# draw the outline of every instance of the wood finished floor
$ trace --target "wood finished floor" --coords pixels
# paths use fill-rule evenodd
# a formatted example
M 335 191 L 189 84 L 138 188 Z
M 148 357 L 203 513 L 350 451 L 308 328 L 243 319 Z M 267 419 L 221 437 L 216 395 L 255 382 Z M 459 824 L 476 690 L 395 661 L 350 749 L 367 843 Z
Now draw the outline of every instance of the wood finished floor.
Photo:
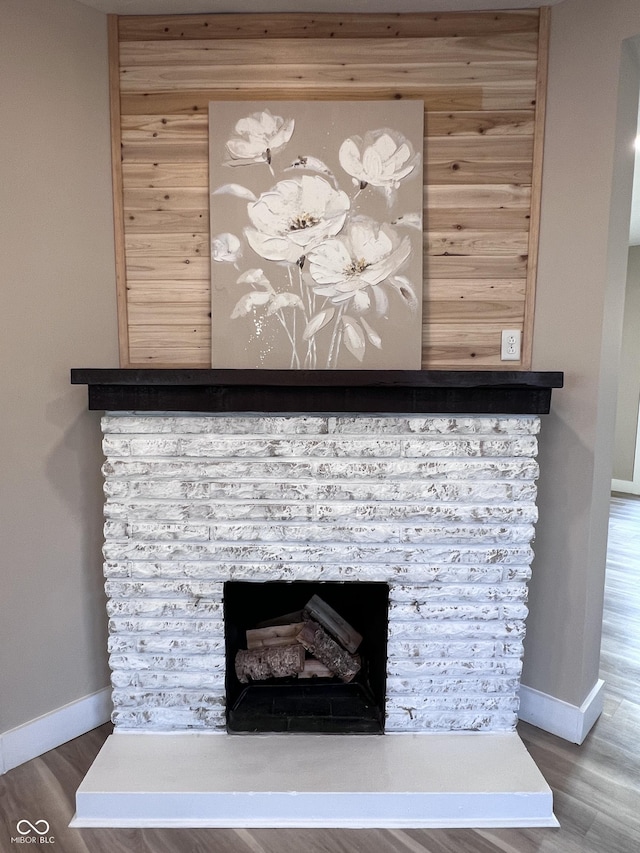
M 562 826 L 558 829 L 488 830 L 216 830 L 212 829 L 190 830 L 74 830 L 67 828 L 74 811 L 74 793 L 110 730 L 110 726 L 101 727 L 0 777 L 0 853 L 25 848 L 10 841 L 16 834 L 16 822 L 23 818 L 49 821 L 57 853 L 293 853 L 633 853 L 640 850 L 640 586 L 640 499 L 612 496 L 601 674 L 607 685 L 604 713 L 581 748 L 521 722 L 519 733 L 554 792 L 555 812 Z

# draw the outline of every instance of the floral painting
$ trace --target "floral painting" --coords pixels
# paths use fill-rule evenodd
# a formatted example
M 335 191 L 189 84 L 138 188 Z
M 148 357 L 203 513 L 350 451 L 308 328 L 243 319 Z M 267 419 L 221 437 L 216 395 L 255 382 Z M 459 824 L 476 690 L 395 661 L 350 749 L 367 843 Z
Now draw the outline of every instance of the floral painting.
M 212 367 L 284 369 L 419 369 L 421 365 L 422 290 L 423 103 L 402 100 L 345 102 L 211 102 L 209 111 L 211 259 L 212 275 Z

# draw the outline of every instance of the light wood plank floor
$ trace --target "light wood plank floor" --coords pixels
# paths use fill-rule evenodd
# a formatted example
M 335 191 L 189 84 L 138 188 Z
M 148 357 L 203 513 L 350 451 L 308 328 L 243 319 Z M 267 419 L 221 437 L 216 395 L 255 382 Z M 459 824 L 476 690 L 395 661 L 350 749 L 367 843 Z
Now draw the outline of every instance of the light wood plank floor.
M 49 821 L 57 853 L 229 853 L 441 853 L 629 853 L 640 850 L 640 583 L 640 500 L 613 495 L 612 504 L 601 673 L 607 684 L 605 711 L 581 748 L 521 722 L 519 732 L 554 792 L 556 814 L 561 823 L 561 829 L 489 830 L 144 830 L 70 830 L 67 825 L 73 814 L 75 791 L 111 728 L 101 727 L 0 777 L 0 852 L 5 853 L 19 849 L 10 839 L 16 836 L 16 822 L 21 819 Z

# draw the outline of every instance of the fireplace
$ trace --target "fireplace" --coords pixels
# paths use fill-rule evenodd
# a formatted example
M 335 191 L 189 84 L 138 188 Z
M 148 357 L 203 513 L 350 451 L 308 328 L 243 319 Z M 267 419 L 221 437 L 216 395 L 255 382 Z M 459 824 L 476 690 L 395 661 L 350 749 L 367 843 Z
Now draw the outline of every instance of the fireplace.
M 270 582 L 258 583 L 229 581 L 223 586 L 226 662 L 225 695 L 227 730 L 231 732 L 301 732 L 355 734 L 380 734 L 384 732 L 389 588 L 385 583 L 349 582 Z M 247 637 L 263 632 L 264 642 L 279 644 L 265 646 L 271 652 L 301 648 L 295 640 L 305 622 L 318 626 L 317 619 L 322 617 L 318 603 L 342 625 L 346 624 L 345 634 L 360 636 L 351 653 L 330 625 L 326 632 L 328 652 L 300 649 L 303 666 L 296 665 L 297 672 L 282 672 L 264 677 L 238 678 L 238 651 L 242 655 L 248 646 Z M 331 668 L 331 654 L 338 654 L 338 662 L 356 660 L 357 671 L 350 667 L 338 672 Z
M 490 375 L 495 387 L 466 374 L 453 389 L 431 374 L 359 378 L 332 390 L 327 377 L 291 375 L 268 375 L 259 387 L 246 387 L 235 371 L 185 371 L 186 383 L 163 389 L 176 371 L 92 371 L 92 407 L 108 409 L 103 421 L 105 462 L 105 567 L 116 736 L 78 791 L 78 825 L 97 825 L 91 809 L 113 810 L 115 801 L 90 790 L 102 764 L 132 762 L 131 773 L 138 773 L 151 736 L 158 735 L 161 753 L 181 755 L 204 747 L 189 735 L 217 735 L 214 761 L 219 773 L 205 825 L 249 825 L 234 815 L 225 787 L 247 761 L 263 760 L 266 778 L 233 781 L 257 809 L 256 791 L 281 791 L 270 752 L 306 766 L 315 750 L 337 750 L 329 779 L 312 785 L 327 793 L 351 773 L 356 749 L 366 767 L 376 766 L 391 787 L 385 807 L 373 806 L 355 781 L 364 804 L 341 818 L 315 801 L 310 814 L 284 817 L 270 814 L 273 797 L 253 816 L 259 825 L 391 825 L 397 786 L 413 799 L 401 825 L 473 825 L 474 815 L 426 817 L 425 763 L 432 765 L 440 743 L 455 744 L 454 754 L 442 753 L 436 766 L 465 766 L 464 780 L 446 783 L 469 799 L 463 786 L 497 760 L 509 763 L 487 775 L 510 780 L 520 765 L 532 788 L 517 789 L 518 810 L 531 794 L 536 807 L 518 825 L 553 824 L 548 787 L 534 772 L 515 731 L 536 508 L 537 432 L 557 376 Z M 304 635 L 305 626 L 317 624 L 310 602 L 318 601 L 363 638 L 360 648 L 343 652 L 358 660 L 358 674 L 346 678 L 339 667 L 309 680 L 301 676 L 309 658 L 323 666 L 322 656 Z M 247 634 L 263 641 L 275 623 L 295 637 L 296 669 L 271 673 L 235 667 L 248 649 Z M 407 781 L 406 736 L 414 739 L 409 751 L 418 764 L 414 783 Z M 229 385 L 202 384 L 203 375 L 229 381 Z M 496 752 L 480 735 L 500 740 Z M 482 780 L 477 803 L 488 803 Z M 138 825 L 121 814 L 119 825 Z M 153 772 L 140 785 L 156 785 Z M 321 402 L 309 405 L 316 389 Z M 432 382 L 435 402 L 427 403 Z M 389 412 L 379 409 L 386 395 Z

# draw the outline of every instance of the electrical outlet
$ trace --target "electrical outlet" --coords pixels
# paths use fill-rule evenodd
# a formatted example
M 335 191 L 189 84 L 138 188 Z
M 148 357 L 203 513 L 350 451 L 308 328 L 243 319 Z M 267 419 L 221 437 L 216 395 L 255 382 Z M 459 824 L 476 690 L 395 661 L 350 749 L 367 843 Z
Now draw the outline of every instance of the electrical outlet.
M 521 357 L 521 331 L 518 329 L 509 329 L 507 330 L 502 330 L 501 347 L 501 361 L 519 361 Z

